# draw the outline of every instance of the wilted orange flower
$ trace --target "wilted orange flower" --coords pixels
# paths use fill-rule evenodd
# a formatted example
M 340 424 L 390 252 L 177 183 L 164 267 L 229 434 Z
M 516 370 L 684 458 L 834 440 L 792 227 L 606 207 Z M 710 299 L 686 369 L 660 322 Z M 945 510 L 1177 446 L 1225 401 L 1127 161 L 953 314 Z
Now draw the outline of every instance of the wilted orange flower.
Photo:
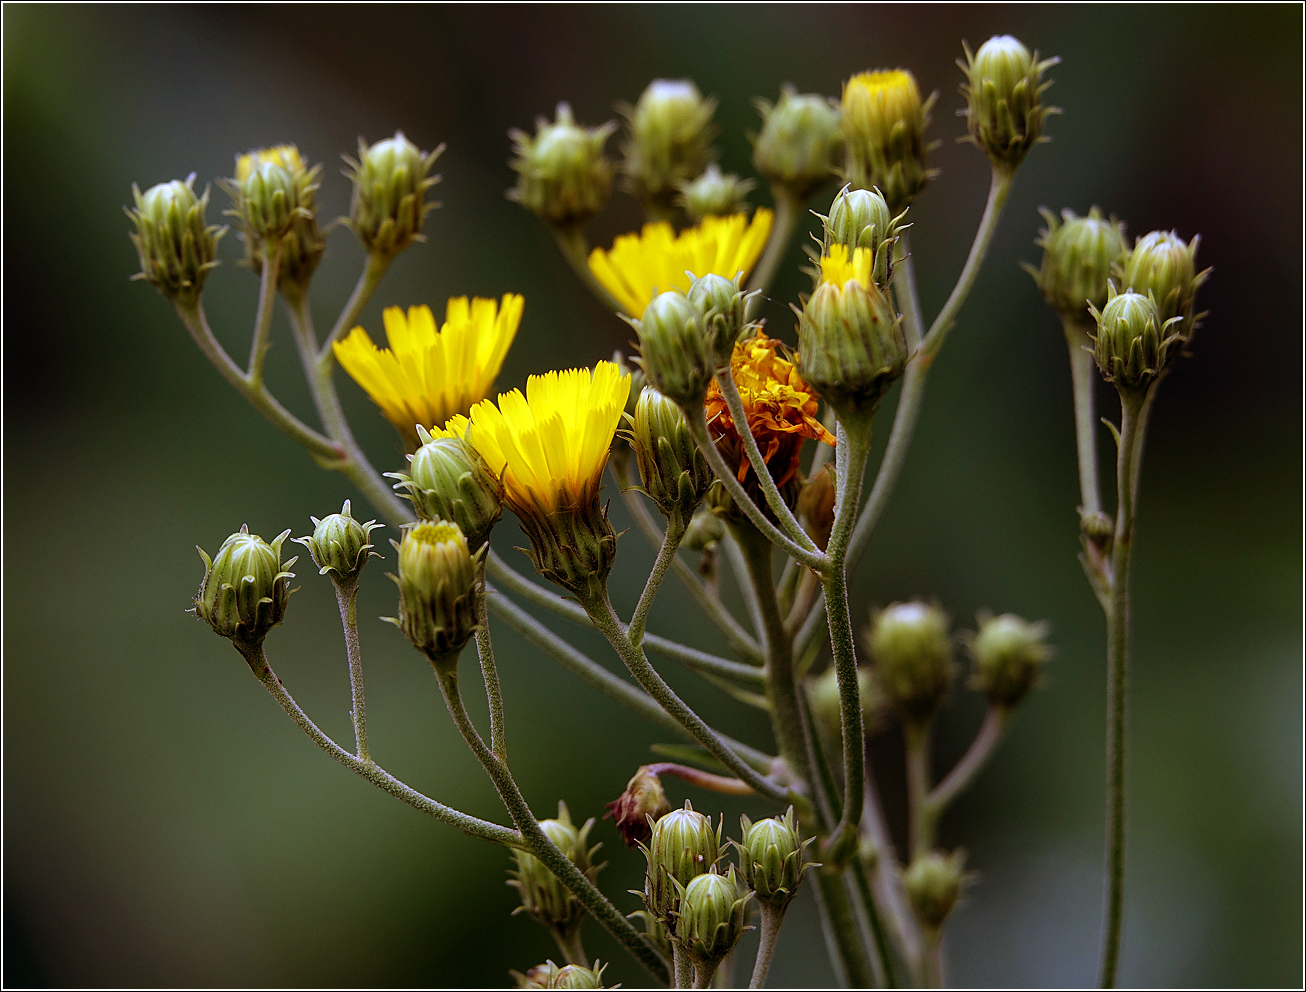
M 759 329 L 755 337 L 736 343 L 731 360 L 731 372 L 747 415 L 748 425 L 778 487 L 783 487 L 797 477 L 802 445 L 806 439 L 822 441 L 833 446 L 836 440 L 817 417 L 819 402 L 816 395 L 799 375 L 796 366 L 779 354 L 780 342 L 767 336 Z M 705 403 L 705 414 L 711 436 L 728 464 L 736 468 L 739 481 L 752 492 L 757 484 L 756 477 L 748 478 L 751 467 L 740 436 L 715 379 L 709 387 Z

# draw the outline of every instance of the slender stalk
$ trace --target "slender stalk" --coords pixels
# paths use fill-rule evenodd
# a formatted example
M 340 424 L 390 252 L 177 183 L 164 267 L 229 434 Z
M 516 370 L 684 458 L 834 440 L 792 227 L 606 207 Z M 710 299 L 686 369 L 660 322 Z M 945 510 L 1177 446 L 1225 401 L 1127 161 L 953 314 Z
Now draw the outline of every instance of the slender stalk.
M 627 635 L 631 644 L 637 648 L 642 645 L 648 614 L 667 571 L 675 557 L 685 530 L 685 523 L 678 516 L 669 519 L 666 533 L 652 569 L 628 626 Z
M 693 734 L 694 738 L 728 768 L 760 794 L 775 801 L 792 801 L 788 790 L 758 772 L 738 755 L 727 742 L 687 705 L 661 677 L 647 660 L 640 648 L 632 644 L 613 608 L 604 588 L 582 603 L 597 629 L 607 638 L 640 686 L 683 726 Z
M 555 238 L 563 256 L 577 275 L 605 309 L 617 314 L 625 313 L 624 307 L 594 275 L 588 264 L 589 248 L 585 237 L 579 225 L 552 227 Z M 638 318 L 641 314 L 630 314 Z
M 458 687 L 456 657 L 431 660 L 448 709 L 456 726 L 492 781 L 528 849 L 574 894 L 601 925 L 620 942 L 658 979 L 666 980 L 666 967 L 659 954 L 620 912 L 545 834 L 521 793 L 507 765 L 499 759 L 481 738 L 463 704 Z
M 860 857 L 855 859 L 851 872 L 855 889 L 871 930 L 874 949 L 883 974 L 884 986 L 888 988 L 897 988 L 899 983 L 888 937 L 869 875 Z
M 476 646 L 486 692 L 490 723 L 491 749 L 500 761 L 507 763 L 507 749 L 502 692 L 498 675 L 489 623 L 487 602 L 488 596 L 484 595 L 485 583 L 485 563 L 483 558 L 478 566 L 477 584 L 482 588 L 482 595 L 478 596 L 477 615 Z
M 750 300 L 747 319 L 752 319 L 761 300 L 770 288 L 789 249 L 798 219 L 802 214 L 804 203 L 786 187 L 778 184 L 771 184 L 775 208 L 775 215 L 771 234 L 763 254 L 746 286 L 747 292 L 760 291 L 759 295 Z
M 330 367 L 334 360 L 333 345 L 350 329 L 355 326 L 363 309 L 384 276 L 392 260 L 392 256 L 377 252 L 370 252 L 365 266 L 352 292 L 318 353 L 318 361 Z
M 925 723 L 904 725 L 904 735 L 906 746 L 906 770 L 910 833 L 909 849 L 912 860 L 929 852 L 934 842 L 934 821 L 927 808 L 930 785 L 930 725 Z
M 356 601 L 358 585 L 356 577 L 343 582 L 337 581 L 332 577 L 339 608 L 346 647 L 350 675 L 352 704 L 351 713 L 355 736 L 357 757 L 363 761 L 369 761 L 361 651 L 357 628 Z
M 916 280 L 910 245 L 910 231 L 905 229 L 899 237 L 896 252 L 900 256 L 896 259 L 893 281 L 898 305 L 903 317 L 904 330 L 909 348 L 914 351 L 920 344 L 923 330 Z
M 753 584 L 745 579 L 748 573 L 748 567 L 736 535 L 727 527 L 725 536 L 719 545 L 729 563 L 731 573 L 735 579 L 755 634 L 759 638 L 763 636 L 766 624 L 763 614 L 759 595 Z M 765 653 L 760 646 L 757 664 L 765 664 Z
M 696 768 L 672 762 L 657 762 L 644 766 L 651 774 L 661 776 L 670 775 L 703 789 L 721 794 L 738 796 L 755 795 L 754 790 L 747 784 L 736 778 L 719 775 Z
M 859 858 L 854 864 L 854 870 L 865 872 L 877 906 L 881 907 L 891 925 L 903 962 L 913 963 L 919 960 L 921 935 L 918 922 L 909 904 L 903 887 L 899 859 L 884 815 L 873 774 L 866 777 L 865 810 L 861 827 L 864 838 L 874 845 L 877 855 L 874 871 L 869 871 Z
M 576 927 L 569 933 L 565 934 L 556 929 L 552 929 L 553 935 L 565 962 L 583 967 L 589 967 L 589 960 L 581 941 L 580 928 Z
M 810 551 L 796 543 L 778 529 L 748 495 L 710 438 L 703 410 L 699 408 L 684 411 L 691 433 L 717 476 L 738 507 L 761 533 L 787 554 L 814 569 L 823 570 L 827 559 L 823 553 Z M 763 460 L 759 476 L 769 473 Z M 751 433 L 745 429 L 742 434 Z
M 820 554 L 813 540 L 802 527 L 784 500 L 769 470 L 748 422 L 747 415 L 730 369 L 717 370 L 716 379 L 744 447 L 744 453 L 753 468 L 764 496 L 773 514 L 796 543 L 811 553 Z
M 1068 347 L 1073 391 L 1077 449 L 1081 496 L 1081 513 L 1092 514 L 1101 511 L 1101 503 L 1095 438 L 1098 425 L 1095 414 L 1094 390 L 1098 381 L 1087 324 L 1083 321 L 1063 316 L 1063 327 Z
M 261 385 L 256 385 L 230 357 L 217 340 L 209 326 L 202 304 L 197 303 L 190 307 L 175 304 L 179 318 L 201 351 L 228 382 L 257 410 L 270 422 L 293 440 L 305 447 L 315 457 L 332 464 L 345 456 L 340 445 L 309 427 L 289 412 Z
M 963 792 L 971 785 L 1001 739 L 1005 730 L 1009 711 L 995 707 L 990 707 L 978 733 L 966 752 L 944 779 L 929 792 L 924 807 L 935 820 Z
M 1127 672 L 1129 625 L 1129 584 L 1130 554 L 1134 521 L 1134 496 L 1137 470 L 1136 461 L 1144 400 L 1137 393 L 1121 390 L 1122 416 L 1117 464 L 1117 517 L 1111 557 L 1110 609 L 1107 616 L 1108 632 L 1107 672 L 1108 696 L 1107 753 L 1107 811 L 1106 854 L 1107 876 L 1100 983 L 1103 988 L 1114 987 L 1117 975 L 1122 926 L 1125 844 L 1125 784 Z
M 921 967 L 924 978 L 924 986 L 928 988 L 943 988 L 942 963 L 941 930 L 935 927 L 925 929 Z
M 315 725 L 299 706 L 271 668 L 262 645 L 237 645 L 237 649 L 244 656 L 252 671 L 282 708 L 300 727 L 310 739 L 330 757 L 394 797 L 442 822 L 450 824 L 470 835 L 512 848 L 527 848 L 522 836 L 518 831 L 468 815 L 425 796 L 392 776 L 370 759 L 362 759 L 341 747 Z
M 855 988 L 871 988 L 874 983 L 874 975 L 858 927 L 842 872 L 823 867 L 809 871 L 809 876 L 814 874 L 817 884 L 818 904 L 822 909 L 828 939 L 832 940 L 836 953 L 831 956 L 844 986 Z
M 260 279 L 260 288 L 254 330 L 252 337 L 247 377 L 254 388 L 262 388 L 264 361 L 267 353 L 273 307 L 275 301 L 281 253 L 280 242 L 267 244 L 270 251 L 265 250 L 265 257 Z

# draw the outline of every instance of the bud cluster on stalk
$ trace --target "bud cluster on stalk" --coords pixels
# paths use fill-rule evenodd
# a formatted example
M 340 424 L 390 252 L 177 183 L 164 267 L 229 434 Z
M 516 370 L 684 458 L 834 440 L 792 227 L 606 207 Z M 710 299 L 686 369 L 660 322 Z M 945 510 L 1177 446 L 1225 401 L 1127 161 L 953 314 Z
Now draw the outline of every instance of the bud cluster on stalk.
M 297 559 L 281 562 L 282 545 L 290 532 L 288 528 L 269 543 L 250 532 L 245 524 L 241 529 L 227 538 L 212 558 L 196 546 L 205 566 L 205 574 L 193 601 L 193 609 L 196 615 L 208 623 L 215 633 L 232 640 L 239 647 L 258 647 L 272 628 L 282 622 L 290 594 L 289 582 L 295 575 L 289 571 Z

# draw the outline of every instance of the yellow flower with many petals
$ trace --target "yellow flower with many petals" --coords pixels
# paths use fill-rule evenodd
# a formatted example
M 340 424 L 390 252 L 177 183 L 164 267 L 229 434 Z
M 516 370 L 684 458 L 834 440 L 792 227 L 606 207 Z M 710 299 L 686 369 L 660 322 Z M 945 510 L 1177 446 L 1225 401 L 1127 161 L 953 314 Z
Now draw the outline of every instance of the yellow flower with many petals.
M 752 270 L 765 246 L 772 227 L 773 213 L 760 207 L 750 222 L 746 214 L 706 218 L 699 224 L 676 234 L 669 223 L 658 222 L 645 225 L 640 233 L 618 236 L 611 249 L 594 248 L 589 259 L 589 266 L 597 280 L 612 293 L 628 316 L 639 318 L 648 304 L 658 293 L 676 289 L 687 293 L 693 277 L 715 274 L 732 280 L 741 273 L 746 278 Z
M 489 394 L 520 323 L 524 301 L 522 295 L 506 294 L 500 304 L 491 299 L 452 298 L 448 301 L 444 325 L 437 329 L 431 309 L 424 305 L 410 308 L 406 316 L 400 307 L 387 308 L 383 315 L 389 349 L 378 348 L 363 328 L 358 326 L 333 347 L 341 366 L 358 382 L 403 436 L 411 450 L 418 446 L 417 424 L 429 430 L 446 424 L 453 416 L 466 413 Z

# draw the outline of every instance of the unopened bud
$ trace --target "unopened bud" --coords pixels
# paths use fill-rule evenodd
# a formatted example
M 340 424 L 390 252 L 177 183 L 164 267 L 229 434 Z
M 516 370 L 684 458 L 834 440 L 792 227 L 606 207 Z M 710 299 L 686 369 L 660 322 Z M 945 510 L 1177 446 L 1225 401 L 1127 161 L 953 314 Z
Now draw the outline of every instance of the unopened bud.
M 629 191 L 644 204 L 668 208 L 677 192 L 677 185 L 700 176 L 711 156 L 711 142 L 716 132 L 711 122 L 716 108 L 715 99 L 705 99 L 692 81 L 658 79 L 648 85 L 634 107 L 621 110 L 628 120 L 628 143 L 626 148 L 625 172 Z
M 669 291 L 654 297 L 645 309 L 640 320 L 631 322 L 638 334 L 642 366 L 649 383 L 660 392 L 686 409 L 701 405 L 713 376 L 713 367 L 707 352 L 698 311 L 681 292 Z
M 814 718 L 819 728 L 824 731 L 830 741 L 840 740 L 842 717 L 841 698 L 838 685 L 837 672 L 831 665 L 824 672 L 806 682 L 809 704 Z M 858 672 L 859 695 L 864 719 L 868 724 L 879 715 L 884 703 L 883 691 L 867 668 L 859 667 Z
M 696 512 L 690 522 L 681 545 L 690 551 L 702 553 L 714 548 L 725 536 L 725 526 L 717 515 L 705 507 Z
M 1176 317 L 1181 318 L 1178 330 L 1186 341 L 1196 326 L 1197 317 L 1193 312 L 1196 291 L 1209 276 L 1210 270 L 1196 271 L 1195 255 L 1200 243 L 1198 235 L 1186 243 L 1173 232 L 1153 231 L 1139 239 L 1132 249 L 1126 249 L 1119 265 L 1120 289 L 1146 295 L 1151 294 L 1156 303 L 1159 315 L 1163 322 Z
M 351 516 L 351 501 L 345 500 L 341 511 L 322 518 L 310 517 L 315 526 L 313 534 L 307 537 L 293 539 L 308 549 L 314 564 L 318 566 L 320 575 L 332 573 L 332 581 L 346 583 L 356 580 L 368 558 L 375 554 L 370 538 L 371 532 L 384 526 L 372 520 L 361 523 Z
M 740 286 L 742 275 L 737 275 L 733 279 L 710 273 L 694 279 L 686 296 L 691 305 L 697 309 L 701 320 L 701 331 L 706 347 L 709 360 L 717 369 L 729 366 L 735 346 L 747 331 L 746 313 L 749 300 L 754 294 L 745 293 Z
M 1111 287 L 1107 304 L 1100 310 L 1094 307 L 1089 310 L 1098 324 L 1094 341 L 1094 355 L 1099 368 L 1106 380 L 1126 390 L 1144 390 L 1153 383 L 1168 363 L 1178 355 L 1185 340 L 1182 333 L 1183 317 L 1162 320 L 1154 299 L 1135 292 L 1118 293 Z
M 406 490 L 420 520 L 449 520 L 456 523 L 466 538 L 470 548 L 477 549 L 484 545 L 502 513 L 502 483 L 484 464 L 484 459 L 463 438 L 467 418 L 455 418 L 446 429 L 434 435 L 417 424 L 418 437 L 423 443 L 409 459 L 408 473 L 385 473 L 389 477 L 398 480 L 394 488 Z
M 644 490 L 664 515 L 685 525 L 701 503 L 714 477 L 712 471 L 689 431 L 683 412 L 674 402 L 651 387 L 645 386 L 637 404 L 633 421 L 633 446 Z
M 287 144 L 256 150 L 237 156 L 235 178 L 224 183 L 234 202 L 234 209 L 230 213 L 237 218 L 240 235 L 246 246 L 246 261 L 257 275 L 262 273 L 269 242 L 274 243 L 278 257 L 278 286 L 291 294 L 305 289 L 325 251 L 325 240 L 317 224 L 316 194 L 321 166 L 307 168 L 296 146 Z
M 933 715 L 952 681 L 952 646 L 947 615 L 939 608 L 919 601 L 892 604 L 874 617 L 866 642 L 873 659 L 875 675 L 885 694 L 906 720 L 915 723 L 926 723 Z
M 832 464 L 828 464 L 805 481 L 799 493 L 797 508 L 805 523 L 805 530 L 823 552 L 827 547 L 834 521 L 835 489 Z
M 692 222 L 697 223 L 707 216 L 729 216 L 750 211 L 747 197 L 756 184 L 753 180 L 742 179 L 734 173 L 723 174 L 715 163 L 709 163 L 703 174 L 691 181 L 679 183 L 677 187 L 680 192 L 678 201 Z
M 1042 81 L 1043 72 L 1060 61 L 1056 58 L 1042 61 L 1015 37 L 1004 35 L 989 38 L 973 56 L 965 44 L 966 62 L 957 61 L 968 79 L 961 91 L 967 99 L 966 115 L 971 140 L 987 153 L 995 167 L 1013 171 L 1040 137 L 1045 118 L 1058 110 L 1042 105 L 1041 96 L 1051 83 Z
M 290 593 L 289 582 L 295 575 L 288 570 L 297 559 L 281 562 L 282 544 L 290 531 L 286 530 L 269 543 L 248 532 L 247 526 L 242 525 L 240 531 L 229 536 L 212 558 L 196 546 L 205 566 L 205 574 L 193 601 L 193 609 L 197 616 L 206 621 L 216 633 L 233 641 L 238 648 L 259 645 L 271 629 L 282 622 Z
M 645 854 L 648 862 L 645 891 L 646 908 L 666 924 L 678 906 L 681 892 L 693 879 L 715 866 L 720 856 L 720 828 L 713 828 L 711 818 L 696 812 L 687 800 L 684 808 L 666 813 L 654 822 Z
M 778 102 L 773 105 L 763 100 L 755 101 L 764 121 L 755 142 L 753 160 L 758 171 L 772 183 L 787 188 L 795 198 L 805 199 L 833 176 L 844 140 L 840 124 L 840 111 L 837 101 L 817 94 L 798 94 L 793 86 L 786 84 L 782 89 Z
M 986 696 L 991 705 L 1004 709 L 1012 707 L 1021 701 L 1033 686 L 1043 665 L 1052 654 L 1045 642 L 1048 630 L 1047 623 L 1030 623 L 1011 613 L 997 616 L 981 616 L 978 630 L 968 641 L 968 647 L 974 662 L 973 685 Z
M 924 135 L 934 97 L 923 103 L 914 76 L 907 70 L 897 69 L 861 73 L 849 79 L 844 86 L 842 105 L 842 127 L 846 142 L 846 178 L 855 188 L 879 188 L 894 215 L 904 210 L 925 185 L 931 175 L 925 164 L 926 145 Z
M 634 848 L 649 841 L 652 831 L 652 824 L 672 810 L 669 803 L 659 777 L 647 766 L 641 766 L 629 781 L 624 792 L 615 800 L 606 804 L 606 817 L 612 818 L 626 846 Z
M 1089 321 L 1088 306 L 1105 306 L 1108 292 L 1108 283 L 1125 250 L 1124 225 L 1113 218 L 1107 219 L 1095 205 L 1081 218 L 1068 209 L 1062 211 L 1060 220 L 1048 210 L 1040 211 L 1047 224 L 1035 243 L 1043 249 L 1043 258 L 1038 271 L 1026 266 L 1050 306 L 1063 315 L 1085 321 Z
M 835 198 L 831 206 L 829 215 L 822 218 L 824 230 L 822 255 L 828 256 L 834 244 L 843 245 L 851 256 L 858 247 L 872 251 L 872 277 L 879 288 L 886 289 L 892 278 L 893 269 L 892 254 L 900 229 L 883 198 L 877 190 L 855 189 L 845 186 Z
M 226 229 L 207 225 L 205 216 L 209 195 L 208 189 L 198 198 L 193 190 L 194 178 L 194 173 L 184 181 L 174 181 L 155 185 L 142 194 L 135 184 L 132 188 L 135 208 L 126 211 L 136 226 L 135 233 L 129 235 L 138 252 L 141 270 L 134 278 L 146 280 L 164 296 L 184 307 L 192 307 L 198 299 L 209 270 L 216 266 L 216 243 Z
M 569 964 L 559 969 L 547 988 L 560 990 L 573 989 L 580 990 L 603 989 L 602 978 L 602 972 L 607 967 L 596 960 L 594 966 L 586 967 L 575 964 Z
M 346 159 L 351 168 L 348 174 L 354 185 L 349 225 L 368 250 L 387 256 L 398 254 L 416 240 L 420 240 L 425 215 L 439 204 L 426 202 L 427 191 L 439 181 L 439 176 L 428 176 L 430 168 L 443 149 L 443 144 L 431 152 L 422 152 L 403 135 L 401 130 L 392 137 L 367 146 L 360 138 L 358 160 Z
M 714 865 L 708 872 L 696 876 L 684 888 L 675 925 L 676 939 L 697 963 L 714 964 L 732 950 L 745 930 L 745 911 L 751 893 L 741 890 L 733 865 L 727 875 L 719 875 Z
M 566 102 L 557 104 L 555 121 L 550 123 L 542 117 L 537 119 L 535 137 L 515 129 L 509 132 L 517 153 L 511 165 L 518 174 L 518 183 L 507 195 L 553 226 L 580 225 L 602 210 L 609 199 L 613 164 L 604 156 L 604 145 L 617 126 L 615 122 L 608 122 L 596 128 L 586 128 L 576 124 L 570 107 Z
M 521 899 L 521 906 L 513 912 L 526 912 L 544 925 L 564 936 L 572 934 L 579 925 L 585 910 L 578 899 L 534 854 L 515 848 L 512 853 L 515 865 L 509 885 L 516 888 Z M 557 818 L 538 821 L 541 829 L 553 844 L 584 874 L 593 879 L 599 869 L 593 865 L 592 854 L 598 849 L 588 847 L 588 834 L 594 824 L 592 818 L 578 829 L 572 821 L 565 803 L 559 802 Z M 560 987 L 551 982 L 549 987 Z
M 438 520 L 418 523 L 406 529 L 401 542 L 391 542 L 398 550 L 398 576 L 392 575 L 400 591 L 398 618 L 385 618 L 400 628 L 412 643 L 436 664 L 456 664 L 458 653 L 475 632 L 477 621 L 477 560 L 469 551 L 465 536 L 455 523 Z
M 967 881 L 967 877 L 963 870 L 966 856 L 964 851 L 958 850 L 949 854 L 933 851 L 917 856 L 903 874 L 903 883 L 913 910 L 922 924 L 931 929 L 939 928 L 955 906 Z
M 747 816 L 740 817 L 742 842 L 737 844 L 744 882 L 763 904 L 782 909 L 793 899 L 806 869 L 811 863 L 805 860 L 805 847 L 811 842 L 800 839 L 792 807 L 781 817 L 773 817 L 753 823 Z

